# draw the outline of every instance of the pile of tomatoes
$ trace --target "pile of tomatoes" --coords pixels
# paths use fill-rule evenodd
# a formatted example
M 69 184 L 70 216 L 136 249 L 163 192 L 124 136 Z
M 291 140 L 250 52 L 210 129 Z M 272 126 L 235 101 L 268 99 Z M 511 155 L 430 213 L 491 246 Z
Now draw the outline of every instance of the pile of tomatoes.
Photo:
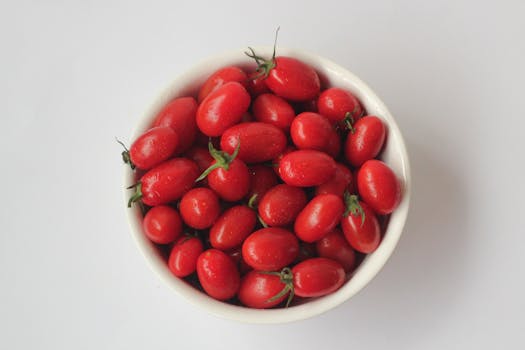
M 167 265 L 175 276 L 186 280 L 216 299 L 255 308 L 267 308 L 289 305 L 292 300 L 329 294 L 341 287 L 365 255 L 374 251 L 380 245 L 385 219 L 397 208 L 401 195 L 400 184 L 393 171 L 377 158 L 381 151 L 388 131 L 381 118 L 367 114 L 360 102 L 351 92 L 337 87 L 322 88 L 318 74 L 312 67 L 295 58 L 281 56 L 264 59 L 250 49 L 246 54 L 256 60 L 257 68 L 247 71 L 235 66 L 224 67 L 211 75 L 195 95 L 174 98 L 159 112 L 149 130 L 143 133 L 122 155 L 135 171 L 137 180 L 128 205 L 140 205 L 144 210 L 143 233 L 166 254 Z

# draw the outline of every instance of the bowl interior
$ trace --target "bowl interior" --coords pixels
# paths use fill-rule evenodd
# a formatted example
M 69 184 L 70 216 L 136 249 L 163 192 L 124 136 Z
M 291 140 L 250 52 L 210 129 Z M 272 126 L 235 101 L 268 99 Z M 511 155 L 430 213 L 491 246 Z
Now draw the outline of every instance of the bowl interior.
M 284 309 L 257 310 L 228 304 L 216 300 L 197 290 L 186 282 L 173 276 L 169 270 L 162 254 L 157 247 L 146 238 L 142 231 L 142 214 L 137 205 L 128 210 L 130 224 L 135 241 L 154 271 L 179 294 L 191 302 L 219 316 L 244 322 L 259 323 L 282 323 L 307 318 L 324 312 L 340 304 L 357 293 L 378 273 L 393 251 L 399 239 L 407 216 L 410 196 L 410 178 L 407 152 L 402 136 L 394 119 L 384 104 L 370 88 L 356 76 L 344 68 L 322 57 L 294 49 L 278 48 L 278 55 L 295 57 L 312 66 L 319 74 L 324 87 L 330 86 L 348 89 L 361 101 L 367 112 L 383 119 L 387 126 L 387 139 L 381 158 L 394 170 L 402 185 L 402 200 L 395 212 L 391 214 L 381 243 L 376 251 L 368 255 L 354 272 L 349 280 L 335 293 Z M 149 128 L 157 114 L 167 102 L 176 97 L 195 95 L 199 86 L 216 70 L 227 65 L 237 65 L 243 67 L 254 67 L 252 60 L 245 55 L 243 48 L 214 56 L 196 65 L 178 77 L 165 89 L 159 93 L 155 101 L 142 116 L 132 135 L 132 141 Z M 134 183 L 137 179 L 129 167 L 125 167 L 124 179 L 126 187 Z M 262 56 L 270 57 L 273 49 L 269 47 L 255 47 L 255 51 Z M 130 193 L 125 191 L 126 203 Z

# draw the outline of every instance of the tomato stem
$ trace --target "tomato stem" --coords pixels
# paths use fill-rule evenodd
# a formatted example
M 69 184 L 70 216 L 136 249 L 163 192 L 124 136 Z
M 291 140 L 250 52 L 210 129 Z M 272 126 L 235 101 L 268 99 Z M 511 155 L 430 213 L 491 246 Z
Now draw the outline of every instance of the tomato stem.
M 267 300 L 268 303 L 275 301 L 279 299 L 288 293 L 289 293 L 286 304 L 286 307 L 290 307 L 289 306 L 294 297 L 293 272 L 289 267 L 285 267 L 279 272 L 262 272 L 262 273 L 279 276 L 282 283 L 285 284 L 284 288 L 277 294 Z
M 136 169 L 135 168 L 135 166 L 131 160 L 130 153 L 128 149 L 123 142 L 122 142 L 117 138 L 115 138 L 118 143 L 124 148 L 124 151 L 121 153 L 122 159 L 125 164 L 129 164 L 132 170 Z
M 273 53 L 271 59 L 268 60 L 256 54 L 252 47 L 247 47 L 251 52 L 245 52 L 246 55 L 251 58 L 254 59 L 257 65 L 258 66 L 256 70 L 258 73 L 251 80 L 256 80 L 261 78 L 266 79 L 272 69 L 276 67 L 275 57 L 276 55 L 276 45 L 279 31 L 281 27 L 277 27 L 275 34 L 274 44 L 273 49 Z
M 353 125 L 354 123 L 353 112 L 348 112 L 345 115 L 345 119 L 344 117 L 343 122 L 347 129 L 353 134 L 355 133 L 355 129 Z
M 264 228 L 268 228 L 269 227 L 268 224 L 266 224 L 264 220 L 259 216 L 261 215 L 257 215 L 258 220 Z
M 133 203 L 137 202 L 143 197 L 142 188 L 142 184 L 140 181 L 135 184 L 131 186 L 130 186 L 126 189 L 135 189 L 135 193 L 131 196 L 128 202 L 128 208 L 130 208 L 131 207 Z
M 255 203 L 258 197 L 258 194 L 256 193 L 249 198 L 247 206 L 251 209 L 256 209 L 256 203 Z
M 358 196 L 356 195 L 352 195 L 347 191 L 345 191 L 344 196 L 345 206 L 346 204 L 346 209 L 343 215 L 345 217 L 352 213 L 353 216 L 357 216 L 360 215 L 361 217 L 361 228 L 364 224 L 365 220 L 365 213 L 362 207 L 359 203 Z
M 209 152 L 211 156 L 215 159 L 215 163 L 206 169 L 194 182 L 199 182 L 205 178 L 214 170 L 220 168 L 227 170 L 229 170 L 229 166 L 232 161 L 236 158 L 239 152 L 240 148 L 240 140 L 238 140 L 238 143 L 234 151 L 231 155 L 223 151 L 215 149 L 211 141 L 208 144 Z

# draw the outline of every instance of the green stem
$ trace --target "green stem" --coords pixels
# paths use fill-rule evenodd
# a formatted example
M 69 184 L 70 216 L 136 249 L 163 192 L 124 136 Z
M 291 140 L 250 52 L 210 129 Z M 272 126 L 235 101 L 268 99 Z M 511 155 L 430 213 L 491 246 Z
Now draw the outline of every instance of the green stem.
M 360 215 L 361 217 L 361 228 L 364 224 L 365 220 L 365 213 L 362 207 L 359 203 L 359 200 L 357 195 L 352 195 L 347 191 L 345 191 L 344 198 L 346 209 L 343 215 L 345 217 L 349 215 L 350 214 L 354 216 L 356 216 Z
M 288 293 L 289 293 L 286 304 L 286 307 L 290 307 L 289 306 L 294 297 L 293 272 L 289 267 L 285 267 L 279 272 L 262 272 L 264 273 L 273 275 L 277 275 L 280 277 L 280 281 L 285 285 L 283 289 L 277 294 L 267 300 L 268 303 L 273 302 L 279 299 Z
M 254 80 L 262 78 L 264 79 L 267 78 L 271 70 L 276 67 L 275 57 L 276 55 L 276 45 L 279 31 L 280 27 L 276 29 L 275 35 L 272 58 L 268 60 L 256 54 L 252 47 L 248 47 L 250 52 L 245 52 L 246 55 L 251 58 L 254 59 L 258 67 L 256 71 L 259 73 L 252 78 Z
M 345 119 L 344 117 L 343 122 L 348 130 L 353 134 L 355 133 L 354 123 L 353 112 L 348 112 L 345 115 Z
M 211 156 L 215 159 L 215 163 L 206 169 L 194 182 L 199 182 L 205 178 L 214 170 L 220 168 L 227 170 L 229 170 L 229 166 L 235 159 L 238 155 L 240 148 L 240 138 L 234 151 L 231 155 L 223 151 L 215 149 L 211 141 L 208 144 L 209 152 Z
M 142 188 L 142 184 L 140 181 L 135 184 L 127 188 L 127 189 L 131 189 L 133 188 L 135 189 L 135 193 L 131 196 L 128 202 L 128 207 L 129 209 L 132 205 L 134 203 L 138 201 L 143 197 Z
M 130 153 L 128 149 L 123 142 L 122 142 L 116 138 L 115 138 L 118 143 L 124 148 L 124 151 L 121 153 L 122 159 L 125 164 L 129 164 L 132 170 L 136 169 L 135 168 L 135 166 L 131 160 Z
M 255 203 L 258 197 L 258 194 L 254 194 L 249 198 L 248 203 L 248 207 L 255 210 L 256 208 L 256 203 Z

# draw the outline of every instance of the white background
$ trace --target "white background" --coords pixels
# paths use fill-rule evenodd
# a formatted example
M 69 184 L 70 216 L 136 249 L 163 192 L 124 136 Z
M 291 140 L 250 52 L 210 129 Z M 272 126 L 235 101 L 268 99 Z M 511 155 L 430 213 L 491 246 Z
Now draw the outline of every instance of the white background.
M 0 6 L 0 150 L 2 203 L 0 245 L 0 349 L 188 349 L 192 348 L 263 349 L 515 349 L 525 347 L 525 293 L 524 166 L 525 3 L 521 1 L 472 2 L 450 1 L 321 1 L 317 6 L 306 2 L 238 1 L 203 2 L 170 0 L 165 2 L 95 1 L 1 1 Z M 410 154 L 414 186 L 412 206 L 406 228 L 395 254 L 372 283 L 353 299 L 334 310 L 310 320 L 277 326 L 246 325 L 216 318 L 180 299 L 152 273 L 130 237 L 123 206 L 120 154 L 115 135 L 129 142 L 132 127 L 158 91 L 179 74 L 212 53 L 252 45 L 271 45 L 276 26 L 281 25 L 279 45 L 305 49 L 337 61 L 368 82 L 389 107 L 403 131 Z

